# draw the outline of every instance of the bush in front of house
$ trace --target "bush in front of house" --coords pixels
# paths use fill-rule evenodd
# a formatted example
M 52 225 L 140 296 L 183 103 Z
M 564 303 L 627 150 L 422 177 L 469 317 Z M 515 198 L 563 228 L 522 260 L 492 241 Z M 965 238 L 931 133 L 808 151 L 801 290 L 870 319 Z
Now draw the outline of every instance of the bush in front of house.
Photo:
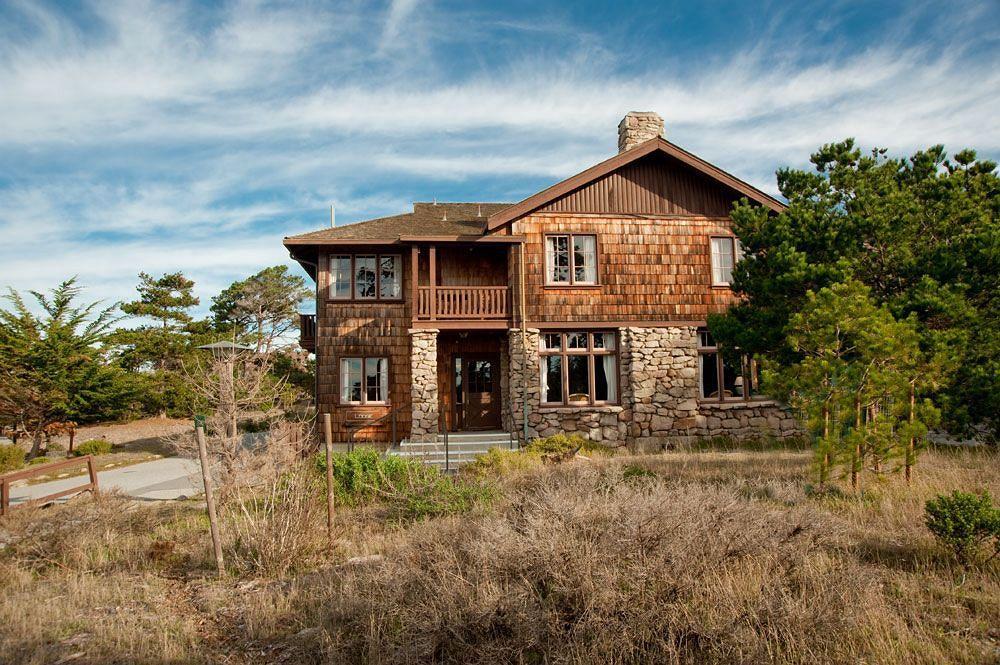
M 97 456 L 107 454 L 111 452 L 113 447 L 111 443 L 104 439 L 92 439 L 83 442 L 74 447 L 73 455 L 78 456 L 85 456 L 90 455 Z
M 0 473 L 5 473 L 19 469 L 23 466 L 25 457 L 25 451 L 19 446 L 11 444 L 0 444 Z
M 478 455 L 474 461 L 461 469 L 462 475 L 478 478 L 499 477 L 526 470 L 539 465 L 540 461 L 539 455 L 528 454 L 520 450 L 512 450 L 496 447 L 489 449 L 486 453 Z
M 575 451 L 583 453 L 612 454 L 612 449 L 590 440 L 578 433 L 560 433 L 547 437 L 535 439 L 527 444 L 524 449 L 529 454 L 558 456 L 566 455 Z
M 992 540 L 995 552 L 1000 552 L 1000 508 L 993 506 L 991 495 L 987 491 L 980 495 L 957 490 L 948 495 L 939 495 L 925 504 L 925 523 L 938 541 L 950 549 L 962 565 L 967 565 L 975 559 L 981 547 Z
M 355 506 L 376 501 L 383 502 L 392 519 L 416 519 L 467 511 L 477 504 L 490 498 L 492 492 L 482 484 L 444 476 L 438 469 L 420 462 L 382 454 L 374 449 L 365 447 L 346 453 L 335 454 L 332 458 L 332 468 L 337 504 Z M 325 453 L 318 453 L 315 458 L 315 467 L 322 476 L 326 471 Z

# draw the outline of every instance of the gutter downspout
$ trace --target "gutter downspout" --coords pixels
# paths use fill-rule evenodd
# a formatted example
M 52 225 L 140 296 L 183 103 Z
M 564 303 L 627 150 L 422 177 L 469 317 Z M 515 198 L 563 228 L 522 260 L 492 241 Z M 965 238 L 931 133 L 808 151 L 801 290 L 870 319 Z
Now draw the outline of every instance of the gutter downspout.
M 524 243 L 518 243 L 519 251 L 519 294 L 522 353 L 522 431 L 525 446 L 528 442 L 527 370 L 528 356 L 526 342 L 527 338 L 526 327 L 525 282 Z

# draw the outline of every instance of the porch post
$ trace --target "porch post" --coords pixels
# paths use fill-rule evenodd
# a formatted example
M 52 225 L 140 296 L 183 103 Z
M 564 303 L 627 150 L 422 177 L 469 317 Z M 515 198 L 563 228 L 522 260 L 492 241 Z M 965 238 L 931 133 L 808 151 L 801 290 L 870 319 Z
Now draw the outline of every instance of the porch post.
M 436 268 L 436 245 L 431 244 L 429 248 L 429 272 L 430 294 L 430 316 L 431 320 L 436 320 L 437 309 L 436 292 L 437 283 Z
M 419 317 L 419 272 L 418 249 L 417 245 L 411 245 L 411 278 L 412 310 L 412 320 L 416 321 Z
M 411 329 L 409 333 L 411 338 L 411 407 L 412 411 L 411 430 L 411 442 L 432 442 L 436 440 L 439 429 L 439 408 L 437 356 L 438 329 Z

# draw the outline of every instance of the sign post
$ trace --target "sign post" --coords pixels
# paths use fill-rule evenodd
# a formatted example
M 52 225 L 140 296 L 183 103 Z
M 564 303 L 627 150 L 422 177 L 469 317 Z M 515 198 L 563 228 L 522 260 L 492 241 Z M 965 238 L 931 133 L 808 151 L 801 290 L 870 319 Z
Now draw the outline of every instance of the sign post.
M 222 546 L 219 531 L 209 467 L 204 431 L 205 425 L 205 416 L 195 416 L 194 421 L 206 501 L 217 571 L 220 577 L 225 576 Z
M 329 546 L 332 552 L 334 540 L 333 524 L 335 504 L 333 481 L 332 459 L 333 457 L 331 413 L 324 413 L 323 417 L 326 461 L 327 508 L 328 513 L 327 517 L 328 539 Z

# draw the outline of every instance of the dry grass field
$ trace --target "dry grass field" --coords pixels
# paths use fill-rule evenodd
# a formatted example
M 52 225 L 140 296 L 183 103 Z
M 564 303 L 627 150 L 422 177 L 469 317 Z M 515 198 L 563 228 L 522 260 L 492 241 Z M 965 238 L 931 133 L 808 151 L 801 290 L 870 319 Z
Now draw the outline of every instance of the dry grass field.
M 384 501 L 340 510 L 335 551 L 326 550 L 325 507 L 306 474 L 264 489 L 258 497 L 230 497 L 223 526 L 230 577 L 214 580 L 204 509 L 193 503 L 138 505 L 112 495 L 48 509 L 24 509 L 0 522 L 0 663 L 270 663 L 274 662 L 389 663 L 674 663 L 1000 663 L 1000 561 L 964 569 L 936 545 L 923 524 L 923 502 L 939 492 L 988 490 L 1000 496 L 1000 457 L 986 450 L 931 451 L 922 458 L 910 490 L 895 476 L 867 481 L 862 495 L 812 491 L 809 453 L 780 451 L 688 452 L 577 461 L 554 466 L 530 465 L 487 480 L 482 499 L 460 513 L 419 520 L 391 516 Z

